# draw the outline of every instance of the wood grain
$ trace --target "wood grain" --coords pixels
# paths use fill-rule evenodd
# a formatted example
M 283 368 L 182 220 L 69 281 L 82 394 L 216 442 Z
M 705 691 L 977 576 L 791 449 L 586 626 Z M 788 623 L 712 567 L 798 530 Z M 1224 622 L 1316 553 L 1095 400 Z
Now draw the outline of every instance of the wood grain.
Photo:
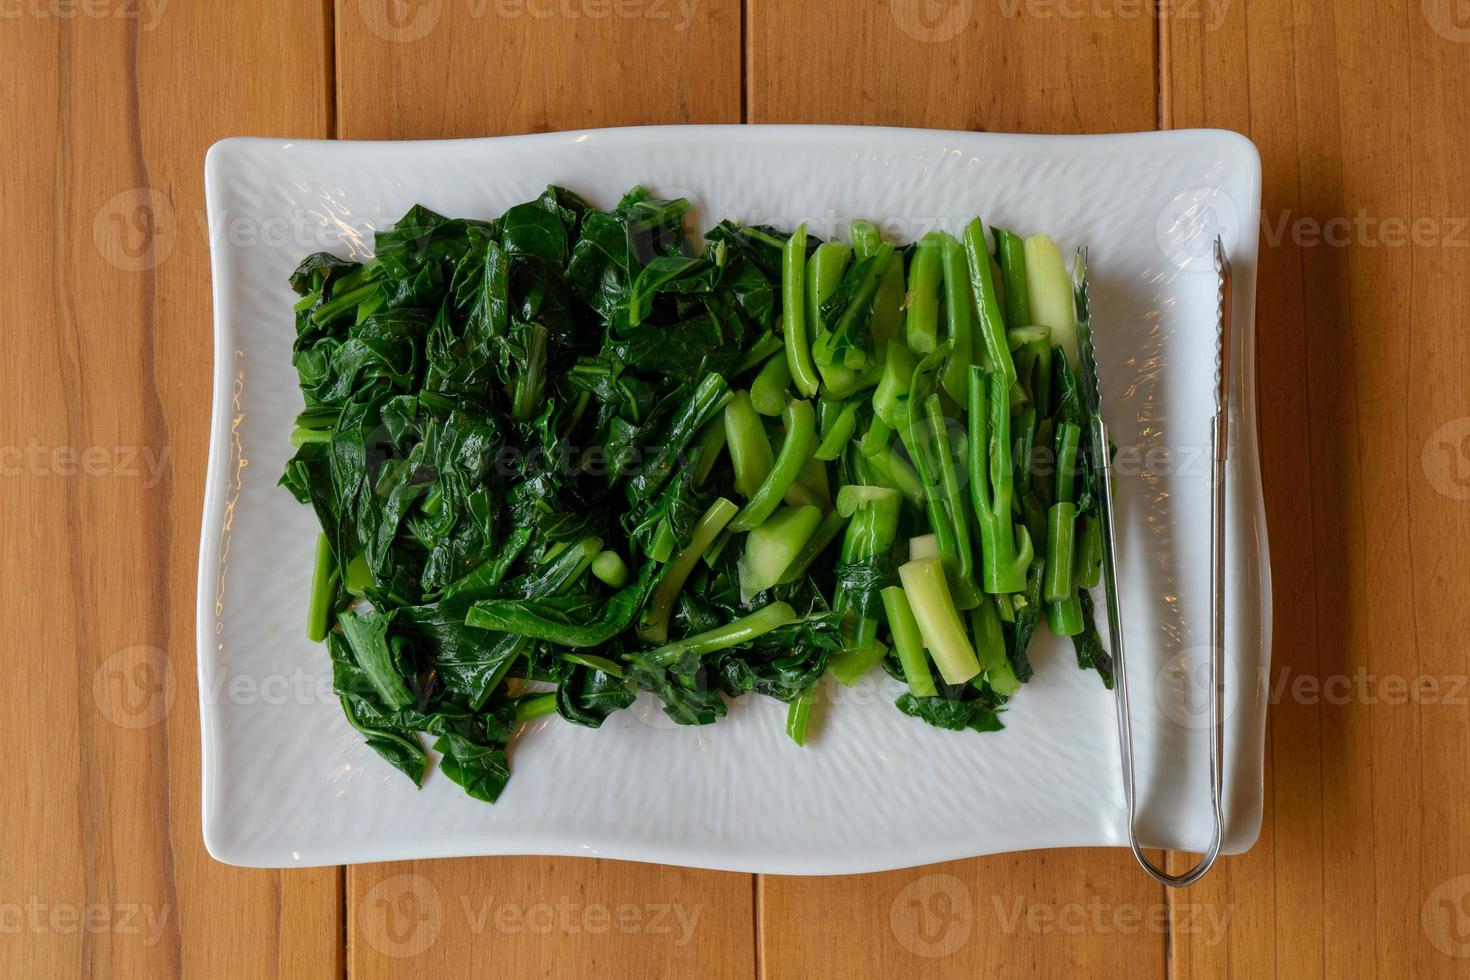
M 751 122 L 836 122 L 964 129 L 1063 132 L 1152 129 L 1156 118 L 1155 39 L 1151 20 L 1064 18 L 1053 8 L 993 4 L 888 2 L 790 4 L 750 0 L 748 92 Z M 761 960 L 765 977 L 848 976 L 1164 976 L 1168 908 L 1162 889 L 1139 872 L 1126 852 L 1075 850 L 1002 856 L 881 875 L 819 879 L 763 878 L 761 885 Z
M 366 139 L 451 138 L 629 125 L 740 122 L 740 0 L 337 0 L 338 97 L 342 136 Z
M 1077 16 L 1071 9 L 1088 10 L 1088 4 L 1019 0 L 748 0 L 747 86 L 750 122 L 888 125 L 980 131 L 1066 133 L 1146 130 L 1156 128 L 1157 79 L 1154 22 L 1140 11 L 1132 17 Z
M 1465 583 L 1470 569 L 1470 394 L 1465 385 L 1467 288 L 1470 136 L 1466 128 L 1470 34 L 1450 3 L 1308 4 L 1258 0 L 1233 6 L 1215 31 L 1190 18 L 1167 22 L 1165 90 L 1167 123 L 1234 127 L 1256 139 L 1265 172 L 1258 325 L 1264 475 L 1274 572 L 1275 634 L 1265 827 L 1258 847 L 1179 899 L 1233 908 L 1234 924 L 1224 944 L 1175 935 L 1175 975 L 1208 977 L 1463 976 L 1470 951 L 1470 790 Z
M 0 873 L 0 975 L 333 975 L 340 970 L 340 873 L 335 869 L 292 875 L 225 868 L 205 855 L 200 834 L 193 602 L 209 409 L 211 340 L 207 240 L 202 228 L 202 161 L 207 144 L 223 135 L 267 131 L 326 135 L 327 117 L 323 8 L 280 2 L 245 7 L 103 5 L 101 18 L 44 4 L 9 8 L 0 35 L 0 113 L 12 138 L 0 174 L 0 228 L 8 269 L 0 442 L 5 454 L 5 559 L 0 571 L 8 684 L 25 695 L 0 720 L 9 761 L 0 774 L 0 807 L 8 841 Z M 236 40 L 258 35 L 270 23 L 269 70 L 260 70 L 260 48 Z
M 10 831 L 0 873 L 0 976 L 334 976 L 438 972 L 607 977 L 1150 976 L 1264 978 L 1462 976 L 1470 959 L 1470 602 L 1470 322 L 1470 29 L 1453 1 L 1165 0 L 1162 19 L 1125 0 L 1080 5 L 1024 0 L 348 0 L 72 5 L 7 5 L 0 26 L 0 117 L 13 137 L 0 168 L 0 228 L 11 288 L 0 308 L 0 484 L 0 592 L 7 677 L 21 696 L 0 719 L 9 764 L 0 775 L 0 816 Z M 1274 575 L 1275 642 L 1262 841 L 1189 891 L 1165 896 L 1120 851 L 1043 851 L 846 879 L 756 878 L 599 861 L 531 858 L 430 862 L 278 873 L 229 869 L 206 856 L 200 839 L 193 597 L 209 407 L 210 317 L 201 159 L 213 139 L 242 134 L 400 138 L 466 136 L 643 123 L 840 122 L 1037 132 L 1092 132 L 1204 125 L 1242 130 L 1261 147 L 1265 177 L 1258 324 L 1261 437 Z
M 339 119 L 343 138 L 459 137 L 634 124 L 737 121 L 741 120 L 739 0 L 701 0 L 687 25 L 675 0 L 559 3 L 489 0 L 485 3 L 401 4 L 396 29 L 386 26 L 372 1 L 338 4 Z M 404 971 L 497 972 L 510 976 L 749 977 L 754 971 L 754 890 L 751 876 L 694 872 L 619 862 L 527 858 L 424 862 L 348 869 L 349 967 L 354 976 L 390 976 Z

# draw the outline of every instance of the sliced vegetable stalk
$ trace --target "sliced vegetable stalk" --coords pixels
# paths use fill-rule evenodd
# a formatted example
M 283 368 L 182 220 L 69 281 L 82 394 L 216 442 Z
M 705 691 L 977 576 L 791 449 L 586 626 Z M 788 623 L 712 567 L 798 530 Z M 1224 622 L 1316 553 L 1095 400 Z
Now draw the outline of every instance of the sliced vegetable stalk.
M 930 232 L 924 236 L 915 247 L 909 273 L 905 327 L 906 347 L 920 356 L 930 354 L 938 345 L 938 320 L 945 237 L 941 232 Z
M 882 589 L 883 605 L 897 655 L 910 691 L 917 697 L 935 697 L 938 692 L 933 679 L 931 666 L 924 649 L 921 633 L 903 587 L 892 586 Z
M 637 635 L 648 643 L 663 643 L 667 637 L 669 619 L 678 596 L 700 557 L 736 514 L 736 505 L 724 498 L 719 498 L 709 508 L 695 527 L 689 543 L 676 557 L 653 592 L 638 625 Z
M 729 524 L 733 531 L 749 531 L 763 523 L 776 509 L 807 463 L 815 446 L 815 413 L 809 401 L 792 398 L 783 414 L 785 434 L 781 448 L 766 477 L 750 496 L 747 503 Z
M 1072 286 L 1059 251 L 1052 239 L 1043 234 L 1026 239 L 1024 246 L 1025 267 L 1032 314 L 1035 323 L 1051 328 L 1053 344 L 1061 348 L 1071 363 L 1078 363 L 1078 349 L 1075 302 Z
M 782 508 L 747 535 L 744 553 L 738 565 L 741 600 L 746 603 L 757 594 L 777 584 L 822 522 L 822 512 L 815 506 L 788 506 Z
M 1042 596 L 1046 606 L 1046 616 L 1049 629 L 1057 636 L 1073 636 L 1082 632 L 1084 626 L 1081 607 L 1074 578 L 1075 540 L 1075 479 L 1081 427 L 1071 422 L 1061 422 L 1056 429 L 1056 466 L 1054 503 L 1048 512 L 1048 530 Z
M 924 642 L 946 682 L 955 685 L 966 683 L 979 673 L 980 666 L 950 592 L 943 567 L 937 559 L 919 559 L 900 566 L 899 573 L 905 593 Z
M 783 248 L 782 281 L 783 328 L 788 369 L 795 387 L 805 397 L 815 397 L 820 383 L 811 354 L 806 311 L 806 279 L 807 241 L 806 226 L 802 223 L 793 233 Z
M 974 366 L 969 377 L 970 465 L 970 484 L 974 511 L 979 525 L 982 561 L 982 579 L 986 593 L 1001 594 L 1021 591 L 1025 588 L 1027 571 L 1035 549 L 1025 526 L 1015 525 L 1012 519 L 1014 479 L 1009 428 L 1010 409 L 1007 385 L 1001 375 L 987 373 Z
M 842 488 L 838 497 L 838 512 L 849 519 L 836 573 L 837 583 L 832 608 L 843 616 L 844 650 L 866 650 L 876 642 L 881 604 L 881 589 L 892 581 L 892 550 L 896 540 L 902 497 L 897 491 L 885 488 L 850 485 Z
M 980 219 L 976 217 L 967 227 L 964 234 L 964 243 L 974 301 L 978 319 L 978 335 L 985 353 L 985 368 L 1003 377 L 1007 393 L 1016 380 L 1016 373 L 1005 335 L 1005 325 L 996 293 L 993 269 L 988 249 L 985 228 Z
M 725 408 L 723 416 L 725 439 L 734 471 L 736 492 L 747 499 L 754 495 L 771 471 L 774 456 L 762 422 L 755 410 L 747 392 L 737 391 Z

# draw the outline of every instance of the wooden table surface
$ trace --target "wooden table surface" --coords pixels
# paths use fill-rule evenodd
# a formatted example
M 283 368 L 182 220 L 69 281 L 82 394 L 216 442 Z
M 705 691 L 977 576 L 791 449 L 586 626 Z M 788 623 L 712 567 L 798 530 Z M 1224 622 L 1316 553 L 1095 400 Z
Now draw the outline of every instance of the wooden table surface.
M 1445 977 L 1470 975 L 1470 386 L 1470 12 L 1460 0 L 1169 0 L 1080 0 L 0 0 L 0 219 L 4 275 L 0 455 L 3 468 L 4 766 L 0 770 L 0 974 L 322 978 L 405 974 L 588 977 Z M 1263 455 L 1276 604 L 1265 815 L 1260 842 L 1189 891 L 1166 895 L 1118 849 L 1017 854 L 845 880 L 757 877 L 590 860 L 489 858 L 277 873 L 229 868 L 207 857 L 200 836 L 194 589 L 210 405 L 211 309 L 201 161 L 213 140 L 240 134 L 375 139 L 459 137 L 634 124 L 743 122 L 858 123 L 975 130 L 1082 133 L 1216 125 L 1246 132 L 1261 149 L 1265 173 L 1258 334 Z

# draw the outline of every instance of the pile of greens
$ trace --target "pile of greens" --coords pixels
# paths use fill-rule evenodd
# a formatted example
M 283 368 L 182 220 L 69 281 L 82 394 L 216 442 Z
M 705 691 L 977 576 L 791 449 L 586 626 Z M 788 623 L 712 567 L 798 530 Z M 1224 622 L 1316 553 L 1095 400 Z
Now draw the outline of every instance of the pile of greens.
M 508 780 L 507 744 L 521 723 L 549 714 L 593 728 L 649 690 L 678 724 L 710 724 L 726 713 L 726 698 L 753 692 L 788 703 L 788 734 L 802 745 L 819 681 L 829 672 L 849 685 L 879 664 L 908 687 L 896 707 L 944 729 L 998 730 L 1000 710 L 1032 674 L 1028 651 L 1040 622 L 1075 641 L 1078 663 L 1111 678 L 1086 590 L 1099 582 L 1100 542 L 1076 376 L 1075 312 L 1069 281 L 1053 243 L 996 230 L 994 257 L 979 219 L 958 240 L 939 231 L 903 247 L 882 240 L 871 221 L 853 222 L 850 244 L 723 222 L 697 247 L 683 227 L 689 204 L 634 189 L 609 213 L 553 186 L 494 220 L 450 219 L 418 206 L 376 239 L 375 259 L 357 264 L 321 252 L 305 259 L 289 280 L 299 296 L 293 357 L 305 403 L 290 439 L 297 448 L 281 481 L 321 522 L 307 633 L 326 643 L 343 712 L 376 752 L 421 784 L 428 763 L 421 735 L 431 736 L 444 773 L 476 798 L 494 802 Z

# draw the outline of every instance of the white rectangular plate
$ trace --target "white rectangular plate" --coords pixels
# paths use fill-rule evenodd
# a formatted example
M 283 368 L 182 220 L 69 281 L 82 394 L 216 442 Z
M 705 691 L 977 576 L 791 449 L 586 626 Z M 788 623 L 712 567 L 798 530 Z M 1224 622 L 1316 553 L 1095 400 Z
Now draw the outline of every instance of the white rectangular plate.
M 1222 232 L 1235 267 L 1236 417 L 1229 495 L 1226 788 L 1228 852 L 1246 849 L 1259 832 L 1270 593 L 1254 416 L 1253 320 L 1260 177 L 1258 152 L 1243 136 L 1217 131 L 1051 137 L 834 127 L 685 127 L 610 130 L 446 142 L 367 143 L 232 139 L 214 145 L 206 161 L 216 340 L 212 435 L 202 535 L 198 606 L 204 836 L 211 855 L 235 865 L 300 866 L 481 854 L 594 855 L 701 867 L 787 874 L 853 873 L 1019 849 L 1127 842 L 1112 697 L 1093 672 L 1077 670 L 1070 642 L 1043 637 L 1032 654 L 1037 676 L 1012 702 L 1001 734 L 947 733 L 901 715 L 891 703 L 899 692 L 880 670 L 853 689 L 830 689 L 815 738 L 802 750 L 783 735 L 784 707 L 767 699 L 743 699 L 713 728 L 675 728 L 646 698 L 593 732 L 552 718 L 536 722 L 512 745 L 513 780 L 497 805 L 476 802 L 432 769 L 421 791 L 364 746 L 331 694 L 327 653 L 303 635 L 317 524 L 275 481 L 292 450 L 287 437 L 302 402 L 289 356 L 294 333 L 288 273 L 310 251 L 366 256 L 373 236 L 417 202 L 451 216 L 492 217 L 555 182 L 606 208 L 633 184 L 691 199 L 700 231 L 725 217 L 843 236 L 852 217 L 872 217 L 893 237 L 911 241 L 933 226 L 957 231 L 974 214 L 1024 234 L 1051 233 L 1066 254 L 1087 245 L 1106 411 L 1118 446 L 1119 541 L 1139 770 L 1141 836 L 1150 847 L 1199 848 L 1208 837 L 1208 770 L 1202 683 L 1208 652 L 1209 451 L 1215 279 L 1208 244 Z

